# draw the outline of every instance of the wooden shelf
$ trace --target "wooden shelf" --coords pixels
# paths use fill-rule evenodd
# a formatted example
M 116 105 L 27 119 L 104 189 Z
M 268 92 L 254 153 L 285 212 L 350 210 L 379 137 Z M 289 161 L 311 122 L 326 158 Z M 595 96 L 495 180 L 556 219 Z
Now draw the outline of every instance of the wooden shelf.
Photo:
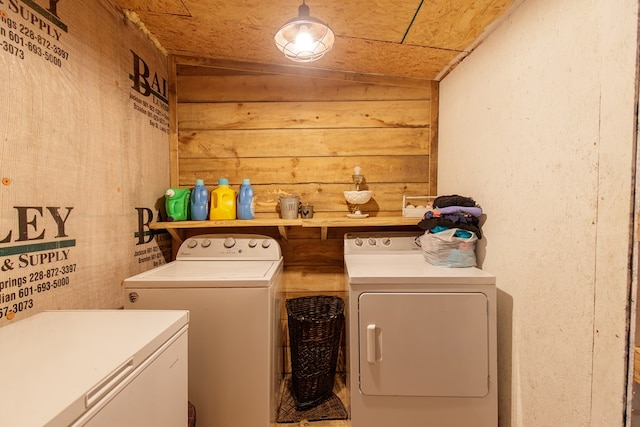
M 215 220 L 195 221 L 153 222 L 149 224 L 149 228 L 155 230 L 166 229 L 177 243 L 180 244 L 184 241 L 184 234 L 182 230 L 189 229 L 205 228 L 242 227 L 277 227 L 282 238 L 287 241 L 287 227 L 292 226 L 321 228 L 321 239 L 326 241 L 328 228 L 333 227 L 358 227 L 391 226 L 416 225 L 422 218 L 396 217 L 373 217 L 353 219 L 346 217 L 315 218 L 309 219 L 289 219 L 269 218 L 249 220 Z
M 385 226 L 412 225 L 416 225 L 422 218 L 388 217 L 384 217 L 350 218 L 346 217 L 324 218 L 320 218 L 306 219 L 302 220 L 302 227 L 317 227 L 321 228 L 321 239 L 326 240 L 329 227 L 362 227 Z

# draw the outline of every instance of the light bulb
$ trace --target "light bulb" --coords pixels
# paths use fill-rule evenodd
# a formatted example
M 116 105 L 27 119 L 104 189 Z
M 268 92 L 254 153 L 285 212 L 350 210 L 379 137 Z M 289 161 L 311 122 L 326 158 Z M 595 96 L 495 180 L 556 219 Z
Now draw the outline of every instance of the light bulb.
M 295 44 L 299 51 L 313 51 L 313 38 L 309 32 L 309 28 L 305 25 L 301 25 L 297 34 L 295 38 Z

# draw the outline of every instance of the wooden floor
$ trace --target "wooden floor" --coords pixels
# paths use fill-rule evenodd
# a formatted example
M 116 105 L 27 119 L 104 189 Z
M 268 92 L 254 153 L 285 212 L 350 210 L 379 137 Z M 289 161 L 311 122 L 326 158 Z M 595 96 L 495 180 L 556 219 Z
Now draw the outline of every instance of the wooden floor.
M 303 420 L 299 423 L 275 424 L 278 426 L 286 426 L 293 427 L 291 426 L 310 427 L 350 427 L 352 423 L 348 420 L 318 421 L 311 422 Z
M 277 423 L 276 426 L 289 427 L 298 427 L 296 426 L 305 427 L 351 427 L 351 423 L 350 420 L 341 420 L 309 421 L 303 420 L 298 423 Z M 336 374 L 333 391 L 342 401 L 345 407 L 348 411 L 349 405 L 347 399 L 347 390 L 344 375 Z

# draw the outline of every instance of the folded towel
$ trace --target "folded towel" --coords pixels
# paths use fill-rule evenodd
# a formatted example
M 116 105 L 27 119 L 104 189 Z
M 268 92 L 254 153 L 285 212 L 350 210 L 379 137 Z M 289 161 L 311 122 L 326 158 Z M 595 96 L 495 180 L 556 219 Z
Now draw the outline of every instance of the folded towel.
M 438 208 L 438 211 L 442 214 L 451 214 L 455 213 L 460 212 L 468 213 L 476 217 L 480 217 L 482 215 L 482 211 L 481 207 L 475 206 L 477 207 L 455 206 L 450 206 L 446 207 Z

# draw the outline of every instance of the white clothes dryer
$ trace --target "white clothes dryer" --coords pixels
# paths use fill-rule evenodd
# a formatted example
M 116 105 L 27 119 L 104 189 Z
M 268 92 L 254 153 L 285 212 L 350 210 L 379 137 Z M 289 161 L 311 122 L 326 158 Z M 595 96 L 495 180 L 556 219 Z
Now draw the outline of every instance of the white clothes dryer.
M 494 276 L 477 268 L 453 268 L 434 266 L 425 261 L 419 243 L 419 233 L 393 232 L 365 233 L 346 233 L 344 240 L 346 278 L 349 286 L 347 323 L 349 372 L 348 377 L 350 395 L 352 427 L 386 427 L 394 425 L 453 427 L 497 427 L 496 285 Z
M 281 292 L 283 261 L 280 246 L 276 240 L 268 236 L 245 234 L 208 234 L 192 237 L 183 242 L 174 261 L 124 280 L 126 309 L 185 309 L 190 311 L 190 323 L 188 348 L 189 400 L 196 406 L 197 426 L 236 426 L 266 427 L 275 422 L 282 378 L 281 333 Z

